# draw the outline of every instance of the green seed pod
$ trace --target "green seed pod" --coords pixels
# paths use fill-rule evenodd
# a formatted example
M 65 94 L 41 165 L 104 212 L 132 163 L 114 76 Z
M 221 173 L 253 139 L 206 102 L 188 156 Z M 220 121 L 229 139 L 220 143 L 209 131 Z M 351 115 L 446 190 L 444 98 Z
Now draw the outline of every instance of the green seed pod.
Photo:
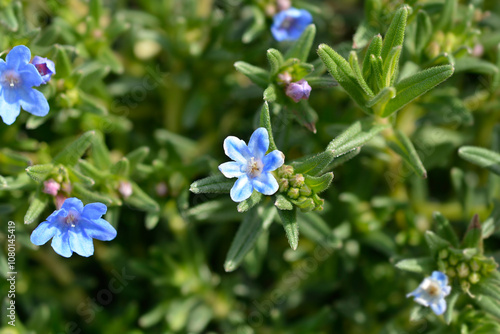
M 288 196 L 289 197 L 293 199 L 298 199 L 300 195 L 299 189 L 297 188 L 290 188 L 287 194 Z

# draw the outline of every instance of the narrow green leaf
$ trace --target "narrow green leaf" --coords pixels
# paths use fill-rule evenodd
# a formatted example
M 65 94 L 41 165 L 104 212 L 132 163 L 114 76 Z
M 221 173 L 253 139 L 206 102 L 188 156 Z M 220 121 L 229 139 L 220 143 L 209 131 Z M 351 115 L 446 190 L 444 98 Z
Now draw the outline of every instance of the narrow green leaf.
M 308 76 L 304 78 L 306 80 L 313 90 L 315 89 L 328 88 L 333 87 L 338 85 L 338 82 L 331 77 L 323 76 Z
M 149 153 L 150 152 L 150 148 L 146 146 L 142 146 L 134 150 L 126 155 L 127 160 L 128 159 L 130 168 L 130 172 L 133 172 L 138 164 L 142 163 Z
M 362 148 L 358 147 L 342 155 L 338 156 L 337 155 L 334 159 L 323 171 L 329 171 L 343 164 L 359 154 Z
M 245 32 L 242 37 L 242 42 L 246 44 L 251 42 L 261 33 L 266 29 L 266 18 L 263 11 L 256 5 L 252 5 L 250 8 L 252 12 L 254 20 L 252 24 Z
M 151 230 L 155 228 L 157 225 L 160 219 L 160 213 L 158 212 L 148 212 L 146 215 L 145 222 L 145 226 L 147 230 Z
M 273 206 L 270 206 L 265 209 L 261 207 L 254 208 L 245 215 L 232 242 L 226 257 L 224 265 L 224 268 L 226 272 L 234 271 L 240 264 L 246 255 L 255 245 L 258 238 L 264 230 L 268 228 L 273 219 L 276 212 Z
M 426 231 L 425 236 L 426 241 L 430 250 L 431 250 L 432 255 L 435 256 L 440 250 L 446 248 L 447 250 L 450 246 L 450 243 L 446 240 L 440 237 L 433 232 L 431 231 Z
M 267 102 L 274 102 L 277 98 L 277 86 L 271 83 L 264 91 L 263 95 L 263 99 Z
M 319 154 L 297 161 L 292 162 L 291 165 L 294 167 L 295 173 L 299 173 L 306 174 L 313 176 L 318 174 L 334 159 L 335 155 L 330 149 Z
M 370 55 L 370 65 L 373 79 L 372 80 L 376 86 L 372 87 L 374 92 L 377 93 L 377 92 L 385 87 L 385 84 L 383 74 L 383 61 L 381 57 L 375 57 L 374 55 Z
M 335 151 L 341 146 L 342 146 L 362 131 L 362 127 L 360 122 L 356 121 L 339 135 L 332 140 L 328 145 L 326 149 L 327 150 Z
M 155 212 L 159 211 L 159 204 L 155 201 L 147 194 L 134 182 L 130 182 L 132 186 L 132 193 L 129 197 L 125 198 L 125 202 L 141 210 L 151 212 Z
M 15 32 L 18 31 L 19 27 L 19 23 L 17 19 L 12 5 L 8 5 L 5 7 L 2 6 L 2 10 L 0 12 L 0 24 L 7 28 L 11 31 Z
M 90 0 L 89 5 L 89 11 L 90 15 L 94 21 L 97 26 L 99 23 L 100 18 L 102 14 L 102 9 L 103 7 L 102 0 Z
M 402 48 L 401 46 L 397 46 L 392 49 L 388 55 L 387 59 L 385 59 L 383 66 L 383 72 L 382 74 L 385 79 L 384 85 L 387 87 L 392 86 L 395 81 L 398 70 L 399 61 Z
M 500 175 L 500 154 L 484 148 L 471 146 L 462 146 L 458 151 L 459 156 L 464 159 L 468 161 L 481 167 L 486 168 L 496 174 Z
M 406 271 L 418 273 L 428 273 L 432 271 L 435 267 L 435 260 L 431 257 L 424 257 L 420 258 L 416 258 L 401 260 L 394 265 L 399 269 Z
M 42 195 L 44 197 L 41 197 L 35 196 L 31 202 L 27 212 L 26 213 L 24 217 L 24 223 L 26 224 L 30 224 L 38 218 L 48 204 L 48 198 Z
M 381 116 L 384 117 L 388 117 L 418 97 L 447 79 L 452 75 L 454 71 L 453 66 L 449 65 L 442 65 L 444 66 L 439 66 L 428 69 L 406 78 L 397 83 L 395 86 L 397 93 L 396 97 L 388 102 Z
M 81 173 L 80 171 L 73 167 L 68 167 L 69 176 L 71 181 L 74 182 L 78 182 L 86 186 L 92 187 L 95 183 L 94 179 L 91 178 Z
M 114 202 L 112 198 L 108 196 L 98 193 L 94 190 L 90 190 L 84 187 L 82 184 L 76 183 L 77 184 L 73 184 L 73 194 L 82 201 L 87 203 L 98 202 L 105 204 L 107 206 L 113 205 Z
M 498 318 L 500 318 L 500 302 L 492 298 L 482 295 L 475 299 L 476 303 L 485 311 L 493 315 Z
M 317 177 L 311 176 L 306 174 L 305 177 L 305 182 L 314 193 L 320 193 L 327 189 L 330 185 L 334 177 L 333 172 L 328 172 L 330 173 L 326 173 L 321 176 Z
M 421 54 L 429 42 L 432 37 L 433 29 L 431 20 L 427 12 L 423 10 L 419 10 L 417 14 L 417 27 L 415 35 L 417 37 L 415 40 L 415 48 L 417 54 Z
M 321 44 L 318 49 L 318 54 L 330 73 L 345 90 L 365 112 L 370 113 L 372 111 L 365 107 L 365 99 L 364 92 L 361 87 L 360 87 L 348 62 L 326 44 Z
M 440 18 L 436 27 L 436 31 L 447 31 L 452 28 L 455 16 L 457 4 L 457 0 L 445 0 L 443 7 L 440 13 Z
M 450 297 L 447 298 L 447 308 L 444 314 L 444 319 L 447 325 L 450 325 L 452 320 L 453 313 L 454 307 L 460 295 L 460 292 L 454 291 L 452 291 Z
M 196 194 L 205 193 L 218 193 L 222 194 L 225 193 L 229 193 L 234 184 L 234 180 L 229 179 L 222 175 L 213 175 L 215 176 L 210 176 L 196 181 L 192 183 L 190 187 L 190 191 Z
M 449 221 L 439 212 L 434 212 L 433 215 L 433 219 L 436 223 L 437 227 L 437 234 L 445 239 L 450 242 L 453 246 L 453 247 L 458 248 L 459 244 L 459 242 L 458 237 L 456 233 L 453 229 Z
M 263 196 L 259 191 L 254 190 L 250 197 L 247 199 L 239 203 L 237 207 L 237 211 L 240 212 L 245 212 L 252 208 L 256 205 L 262 200 Z
M 396 89 L 393 87 L 386 87 L 382 89 L 381 89 L 378 94 L 371 99 L 372 100 L 367 101 L 366 106 L 370 108 L 375 107 L 374 109 L 376 109 L 375 114 L 380 114 L 380 110 L 383 110 L 388 102 L 393 98 L 396 96 Z
M 388 142 L 389 147 L 396 153 L 401 156 L 406 163 L 410 166 L 413 171 L 423 178 L 427 178 L 427 172 L 416 151 L 411 141 L 405 134 L 398 130 L 395 130 L 395 137 L 392 138 L 392 141 Z
M 454 63 L 456 73 L 463 72 L 476 73 L 480 74 L 495 75 L 500 69 L 494 64 L 482 59 L 474 57 L 463 57 L 456 59 L 455 64 Z
M 480 294 L 491 298 L 498 303 L 500 303 L 500 284 L 499 284 L 494 280 L 490 278 L 486 278 L 481 281 L 477 284 L 473 286 L 473 290 L 472 288 L 470 292 Z
M 237 61 L 234 65 L 237 71 L 243 74 L 249 78 L 252 82 L 264 89 L 267 87 L 269 78 L 269 73 L 263 69 L 252 65 L 242 61 Z
M 57 76 L 61 78 L 65 78 L 69 76 L 70 75 L 72 71 L 72 67 L 69 56 L 68 57 L 67 51 L 64 47 L 58 44 L 57 44 L 55 45 L 54 46 L 56 51 L 55 56 L 55 63 Z
M 298 219 L 300 226 L 301 234 L 309 239 L 322 246 L 326 248 L 324 252 L 332 254 L 333 249 L 339 249 L 342 245 L 342 240 L 336 235 L 335 235 L 333 230 L 325 221 L 321 216 L 313 212 L 304 213 L 298 212 Z
M 299 234 L 299 229 L 297 219 L 297 209 L 295 208 L 292 210 L 278 210 L 279 215 L 282 221 L 290 246 L 294 250 L 296 250 L 298 246 Z
M 370 98 L 374 96 L 373 92 L 364 79 L 360 68 L 356 51 L 351 51 L 349 58 L 349 63 L 354 73 L 354 75 L 359 85 Z
M 380 56 L 381 51 L 382 47 L 382 37 L 379 33 L 378 35 L 374 36 L 368 48 L 363 60 L 362 70 L 364 79 L 368 82 L 369 78 L 373 75 L 371 71 L 370 60 L 372 55 L 376 58 Z
M 38 182 L 40 182 L 44 181 L 47 177 L 54 169 L 54 165 L 52 164 L 41 164 L 39 165 L 34 165 L 27 168 L 26 169 L 27 174 L 34 180 Z
M 472 219 L 469 225 L 462 244 L 464 248 L 474 248 L 478 249 L 482 251 L 483 248 L 482 243 L 482 228 L 479 217 L 476 213 Z
M 292 210 L 293 208 L 293 204 L 284 196 L 280 194 L 277 194 L 275 203 L 273 204 L 280 210 Z
M 398 46 L 402 46 L 404 39 L 406 24 L 409 8 L 406 4 L 397 11 L 383 40 L 382 48 L 380 54 L 385 63 L 388 58 L 389 54 L 393 48 Z
M 267 131 L 269 136 L 269 147 L 268 152 L 272 151 L 277 150 L 276 144 L 275 143 L 271 125 L 270 112 L 269 106 L 267 102 L 264 102 L 260 115 L 260 126 L 266 128 Z
M 112 174 L 121 176 L 125 177 L 129 175 L 129 170 L 130 166 L 128 159 L 125 156 L 121 159 L 112 166 L 110 171 Z
M 61 164 L 71 166 L 75 165 L 78 161 L 83 155 L 92 142 L 92 140 L 96 133 L 95 131 L 88 131 L 83 134 L 77 139 L 73 142 L 64 148 L 54 159 L 54 164 Z
M 270 74 L 271 76 L 275 76 L 279 71 L 284 61 L 283 55 L 282 55 L 280 51 L 279 51 L 275 49 L 271 48 L 267 50 L 267 58 L 270 64 L 271 69 L 270 70 Z
M 369 131 L 359 133 L 345 143 L 334 150 L 335 157 L 342 155 L 356 148 L 364 145 L 372 139 L 372 138 L 385 129 L 386 129 L 391 125 L 385 124 L 374 125 Z
M 95 165 L 98 169 L 103 170 L 109 170 L 111 166 L 110 153 L 104 141 L 104 137 L 102 133 L 96 131 L 96 135 L 92 138 L 91 155 L 93 159 Z
M 311 24 L 304 30 L 300 37 L 285 54 L 285 58 L 288 59 L 294 58 L 298 59 L 302 62 L 306 62 L 313 43 L 316 32 L 316 28 L 314 24 Z
M 93 179 L 96 180 L 100 180 L 108 176 L 108 173 L 102 172 L 104 171 L 99 170 L 94 166 L 92 164 L 85 160 L 79 160 L 77 165 L 75 166 L 78 168 L 85 174 L 89 176 Z

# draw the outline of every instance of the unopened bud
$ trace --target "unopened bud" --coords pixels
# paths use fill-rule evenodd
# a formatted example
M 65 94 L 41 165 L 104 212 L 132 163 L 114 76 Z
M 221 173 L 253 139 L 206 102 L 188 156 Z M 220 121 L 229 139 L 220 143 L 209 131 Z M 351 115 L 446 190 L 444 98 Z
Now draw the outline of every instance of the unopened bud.
M 294 171 L 293 167 L 289 165 L 284 165 L 278 169 L 278 176 L 281 178 L 288 178 L 293 175 Z
M 278 182 L 279 186 L 279 191 L 281 192 L 285 192 L 287 191 L 289 187 L 289 183 L 288 179 L 284 178 L 280 178 Z
M 305 184 L 301 187 L 300 188 L 300 195 L 303 196 L 307 197 L 311 195 L 312 194 L 312 190 Z
M 469 276 L 469 280 L 472 284 L 476 284 L 480 281 L 481 277 L 478 273 L 474 272 Z
M 122 198 L 128 198 L 132 193 L 133 192 L 131 183 L 127 181 L 120 181 L 119 187 L 118 189 L 119 193 L 124 197 Z
M 299 189 L 297 188 L 292 188 L 290 189 L 289 190 L 287 194 L 288 196 L 289 197 L 293 199 L 295 199 L 299 198 L 300 194 Z
M 442 259 L 446 259 L 448 257 L 449 253 L 447 249 L 442 249 L 439 253 L 439 258 Z
M 309 99 L 310 94 L 311 90 L 311 87 L 306 80 L 302 79 L 301 81 L 295 82 L 289 84 L 286 90 L 286 95 L 290 97 L 294 102 L 298 103 L 300 100 L 305 99 L 305 100 Z
M 56 196 L 61 187 L 60 184 L 53 179 L 48 179 L 50 180 L 44 181 L 44 187 L 43 192 L 50 195 L 55 196 Z
M 301 174 L 297 174 L 290 178 L 290 182 L 293 187 L 299 188 L 303 186 L 304 184 L 305 179 L 303 175 Z
M 464 278 L 468 277 L 470 272 L 469 268 L 466 263 L 464 263 L 462 262 L 457 268 L 457 272 L 459 277 Z

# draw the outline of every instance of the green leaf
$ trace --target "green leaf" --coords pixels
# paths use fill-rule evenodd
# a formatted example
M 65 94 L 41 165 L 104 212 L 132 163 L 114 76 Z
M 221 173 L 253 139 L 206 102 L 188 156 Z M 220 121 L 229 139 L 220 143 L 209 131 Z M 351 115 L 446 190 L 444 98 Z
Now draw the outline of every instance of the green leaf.
M 260 115 L 260 126 L 266 128 L 267 131 L 269 136 L 269 147 L 268 152 L 272 151 L 277 150 L 273 135 L 271 123 L 269 106 L 267 102 L 264 102 Z
M 275 76 L 279 71 L 284 61 L 283 55 L 282 55 L 280 51 L 279 51 L 275 49 L 271 48 L 267 50 L 267 58 L 270 64 L 271 70 L 270 69 L 270 74 L 271 76 Z
M 252 65 L 242 61 L 237 61 L 234 65 L 237 71 L 243 74 L 249 78 L 252 82 L 264 89 L 267 87 L 269 78 L 269 73 L 263 69 Z
M 343 164 L 359 154 L 361 150 L 360 146 L 342 155 L 338 156 L 336 156 L 332 162 L 324 169 L 324 171 L 328 171 L 333 169 Z
M 475 300 L 478 305 L 485 311 L 493 315 L 498 318 L 500 318 L 500 302 L 492 298 L 482 295 L 478 296 Z
M 471 220 L 466 233 L 464 237 L 463 243 L 462 243 L 464 248 L 474 248 L 479 249 L 481 252 L 483 248 L 482 241 L 482 227 L 477 214 L 475 214 Z
M 379 124 L 381 125 L 376 125 L 366 132 L 361 132 L 357 134 L 342 145 L 332 150 L 336 157 L 342 155 L 364 145 L 379 133 L 391 125 L 385 124 Z M 332 144 L 332 141 L 327 148 Z
M 150 152 L 150 148 L 146 146 L 142 146 L 134 150 L 126 155 L 127 160 L 128 158 L 130 172 L 133 172 L 138 164 L 142 163 L 149 153 Z
M 245 215 L 232 242 L 224 263 L 224 268 L 226 272 L 234 271 L 240 264 L 246 255 L 254 246 L 258 238 L 264 230 L 268 228 L 272 221 L 276 212 L 273 206 L 270 206 L 265 209 L 261 207 L 254 208 Z
M 190 191 L 196 194 L 205 193 L 217 193 L 221 194 L 225 193 L 229 193 L 234 184 L 235 180 L 228 179 L 222 175 L 213 175 L 215 176 L 210 176 L 196 181 L 192 183 L 190 187 Z
M 38 165 L 34 165 L 27 168 L 26 169 L 27 174 L 34 180 L 38 182 L 41 182 L 45 180 L 49 174 L 51 174 L 54 169 L 54 165 L 52 164 L 42 164 Z
M 64 148 L 54 159 L 54 164 L 61 164 L 71 166 L 75 165 L 78 161 L 83 155 L 92 142 L 93 137 L 96 135 L 96 131 L 88 131 L 83 134 L 77 139 L 73 142 Z
M 103 171 L 99 170 L 94 166 L 92 164 L 85 160 L 79 160 L 77 165 L 76 165 L 83 173 L 87 174 L 91 178 L 95 180 L 100 180 L 108 176 L 108 173 L 104 173 Z
M 454 64 L 456 73 L 463 72 L 469 72 L 481 74 L 495 75 L 499 71 L 498 67 L 494 64 L 479 58 L 471 57 L 463 57 L 457 59 Z
M 263 196 L 259 191 L 254 190 L 249 198 L 239 203 L 237 207 L 237 211 L 240 212 L 245 212 L 252 208 L 256 205 L 262 200 Z
M 313 212 L 303 213 L 298 212 L 298 219 L 300 223 L 301 233 L 309 239 L 325 247 L 332 248 L 336 249 L 342 247 L 342 241 L 339 237 L 334 234 L 333 230 L 325 221 L 321 216 Z
M 363 110 L 368 113 L 372 111 L 365 107 L 365 99 L 364 92 L 358 83 L 352 70 L 348 62 L 331 48 L 325 44 L 321 44 L 318 49 L 318 54 L 330 73 Z
M 263 99 L 267 102 L 274 102 L 277 98 L 277 90 L 276 85 L 275 85 L 271 83 L 264 91 L 263 95 Z
M 447 31 L 451 28 L 454 23 L 455 13 L 456 13 L 457 1 L 455 0 L 445 0 L 445 1 L 441 10 L 440 15 L 437 26 L 436 27 L 436 31 Z
M 377 59 L 380 55 L 382 47 L 382 38 L 380 34 L 377 35 L 376 36 L 375 35 L 370 44 L 364 57 L 362 68 L 363 74 L 364 79 L 367 81 L 374 75 L 371 71 L 370 61 L 372 54 Z
M 338 85 L 338 84 L 332 77 L 322 76 L 307 76 L 305 78 L 313 90 L 315 89 L 328 88 L 333 87 Z
M 288 59 L 294 58 L 298 59 L 302 62 L 306 62 L 313 43 L 316 32 L 316 28 L 314 24 L 309 24 L 303 32 L 298 40 L 295 41 L 295 42 L 285 55 L 285 58 Z
M 404 5 L 397 11 L 383 40 L 382 48 L 380 54 L 385 63 L 386 62 L 391 51 L 394 48 L 398 46 L 402 46 L 404 39 L 407 18 L 408 16 L 409 6 Z
M 69 167 L 68 169 L 70 180 L 73 182 L 77 182 L 81 183 L 86 186 L 93 186 L 95 183 L 94 179 L 91 178 L 83 174 L 75 168 L 73 167 Z
M 292 210 L 293 208 L 293 204 L 284 196 L 280 194 L 279 193 L 276 197 L 276 200 L 274 204 L 279 210 Z
M 252 12 L 254 19 L 252 25 L 245 32 L 242 37 L 242 42 L 246 44 L 251 42 L 262 32 L 266 29 L 266 19 L 263 11 L 256 5 L 252 5 L 250 8 Z
M 491 298 L 498 303 L 500 303 L 500 284 L 498 284 L 495 280 L 490 278 L 487 278 L 482 280 L 471 289 L 471 292 L 486 296 Z
M 87 203 L 98 202 L 105 204 L 106 206 L 110 206 L 114 204 L 114 202 L 112 198 L 108 196 L 98 193 L 94 190 L 90 190 L 86 188 L 81 184 L 77 183 L 76 183 L 74 184 L 73 185 L 73 194 L 82 201 Z
M 484 148 L 471 146 L 462 146 L 458 151 L 459 156 L 464 159 L 472 163 L 488 169 L 494 173 L 500 175 L 500 154 Z
M 330 172 L 318 177 L 311 176 L 306 174 L 305 177 L 305 182 L 311 189 L 315 194 L 320 193 L 325 190 L 329 187 L 334 177 L 333 173 L 331 172 Z
M 69 77 L 72 71 L 72 66 L 66 49 L 63 45 L 55 44 L 54 47 L 56 51 L 54 56 L 56 69 L 57 77 L 64 78 Z
M 392 139 L 388 144 L 391 149 L 396 153 L 401 156 L 406 163 L 410 166 L 413 171 L 423 178 L 427 178 L 427 172 L 421 161 L 415 148 L 410 140 L 405 134 L 398 130 L 395 130 L 395 135 Z
M 151 212 L 155 212 L 159 211 L 159 207 L 158 203 L 154 200 L 147 194 L 135 183 L 130 181 L 132 188 L 132 193 L 129 197 L 125 198 L 125 202 L 141 210 Z
M 376 57 L 372 54 L 370 57 L 370 69 L 371 67 L 372 76 L 373 88 L 374 92 L 377 92 L 385 87 L 385 84 L 383 74 L 383 62 L 382 57 Z
M 11 31 L 16 32 L 19 28 L 19 24 L 17 19 L 12 5 L 9 5 L 5 7 L 2 6 L 2 10 L 0 12 L 0 24 L 7 28 Z
M 147 230 L 151 230 L 154 229 L 157 225 L 160 219 L 160 213 L 158 212 L 149 212 L 146 214 L 145 221 L 145 226 Z
M 29 207 L 24 217 L 24 223 L 26 224 L 30 224 L 38 218 L 48 204 L 48 200 L 45 196 L 41 197 L 35 196 L 31 202 Z
M 332 140 L 328 145 L 326 149 L 326 150 L 330 150 L 335 151 L 341 146 L 342 146 L 362 131 L 362 127 L 360 122 L 356 121 L 339 135 Z
M 92 138 L 91 155 L 93 159 L 95 165 L 98 169 L 103 170 L 110 170 L 111 164 L 110 153 L 104 141 L 103 133 L 97 132 L 96 131 L 96 135 Z
M 310 157 L 292 162 L 291 164 L 294 168 L 295 173 L 310 174 L 308 175 L 314 176 L 320 173 L 325 167 L 329 165 L 332 160 L 334 159 L 335 155 L 330 149 L 319 154 Z
M 387 59 L 385 59 L 383 66 L 383 71 L 382 75 L 385 80 L 384 84 L 386 88 L 387 87 L 393 85 L 394 81 L 395 81 L 398 70 L 399 61 L 402 48 L 401 46 L 395 46 L 390 52 Z
M 110 170 L 112 174 L 125 177 L 129 175 L 129 170 L 130 166 L 128 159 L 124 157 L 121 159 L 112 166 Z
M 349 63 L 354 73 L 354 75 L 359 85 L 370 98 L 374 96 L 373 92 L 364 79 L 360 68 L 356 51 L 351 51 L 350 54 L 349 59 Z
M 429 42 L 432 37 L 433 30 L 432 26 L 432 22 L 427 12 L 423 10 L 419 10 L 417 14 L 417 27 L 415 35 L 416 36 L 415 41 L 415 49 L 417 54 L 421 54 Z
M 425 235 L 425 239 L 432 254 L 434 256 L 441 250 L 445 248 L 447 249 L 450 247 L 450 243 L 446 240 L 440 237 L 433 232 L 431 231 L 426 231 Z
M 380 113 L 385 107 L 390 100 L 396 96 L 396 89 L 393 87 L 386 87 L 382 89 L 377 93 L 378 94 L 371 99 L 372 100 L 367 101 L 366 106 L 370 108 L 374 107 L 375 114 L 380 114 Z
M 436 223 L 437 227 L 437 234 L 445 239 L 450 242 L 453 246 L 453 247 L 458 248 L 459 244 L 459 241 L 456 233 L 447 219 L 439 212 L 434 212 L 433 215 L 433 219 Z
M 449 65 L 445 65 L 441 66 L 437 66 L 420 72 L 404 79 L 397 83 L 395 86 L 397 93 L 396 97 L 389 101 L 381 115 L 383 117 L 388 117 L 418 97 L 447 79 L 452 75 L 454 71 L 453 66 Z
M 295 208 L 292 210 L 278 210 L 279 215 L 282 221 L 290 247 L 294 250 L 296 250 L 298 246 L 299 234 L 299 229 L 297 219 L 297 209 Z
M 399 269 L 410 272 L 421 273 L 428 273 L 432 271 L 435 267 L 435 260 L 431 257 L 424 257 L 420 258 L 416 258 L 401 260 L 394 265 Z
M 452 320 L 453 313 L 454 307 L 460 295 L 460 292 L 454 291 L 452 291 L 450 297 L 447 298 L 447 308 L 444 314 L 444 319 L 447 325 L 450 325 Z

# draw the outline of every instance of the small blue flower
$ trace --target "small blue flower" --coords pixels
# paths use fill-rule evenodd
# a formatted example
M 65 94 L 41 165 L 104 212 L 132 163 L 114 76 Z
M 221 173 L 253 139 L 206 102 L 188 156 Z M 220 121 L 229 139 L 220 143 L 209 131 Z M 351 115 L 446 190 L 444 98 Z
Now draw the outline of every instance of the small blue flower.
M 0 116 L 6 125 L 11 125 L 19 115 L 21 107 L 26 111 L 37 116 L 45 116 L 49 111 L 49 106 L 47 101 L 43 94 L 31 87 L 39 86 L 43 83 L 43 79 L 34 65 L 30 63 L 31 54 L 29 49 L 26 46 L 20 45 L 13 48 L 6 57 L 6 61 L 0 59 Z
M 271 27 L 271 31 L 274 37 L 278 41 L 290 41 L 297 40 L 301 35 L 308 25 L 312 23 L 313 21 L 311 14 L 306 10 L 302 9 L 297 9 L 292 7 L 276 14 L 273 19 L 273 23 Z
M 44 84 L 48 83 L 50 80 L 52 75 L 56 73 L 55 66 L 54 62 L 49 59 L 37 56 L 36 56 L 32 59 L 31 63 L 34 65 L 41 76 Z
M 88 257 L 94 254 L 94 248 L 92 238 L 104 241 L 108 241 L 114 239 L 117 233 L 114 227 L 108 222 L 100 217 L 108 211 L 106 205 L 99 203 L 90 203 L 84 207 L 83 203 L 77 198 L 68 198 L 64 202 L 61 208 L 53 213 L 33 231 L 30 238 L 32 243 L 39 246 L 44 244 L 52 238 L 51 245 L 56 253 L 64 257 L 71 257 L 74 251 L 81 256 Z
M 415 302 L 427 307 L 431 307 L 432 311 L 437 315 L 443 314 L 446 310 L 447 306 L 445 298 L 451 292 L 451 288 L 448 284 L 448 277 L 443 273 L 439 271 L 434 271 L 431 276 L 424 279 L 417 289 L 407 295 L 407 297 L 413 296 Z
M 281 166 L 284 162 L 284 154 L 278 150 L 275 150 L 266 155 L 269 145 L 269 136 L 267 130 L 262 127 L 254 131 L 247 146 L 245 142 L 233 136 L 227 137 L 224 142 L 224 150 L 226 155 L 234 161 L 224 163 L 219 166 L 219 170 L 228 178 L 238 178 L 230 192 L 231 199 L 236 202 L 240 202 L 250 197 L 254 189 L 265 195 L 272 195 L 278 190 L 279 186 L 274 176 L 270 173 Z
M 306 100 L 309 98 L 310 94 L 312 88 L 311 87 L 306 80 L 303 79 L 299 81 L 291 83 L 287 86 L 286 93 L 286 95 L 293 99 L 295 101 L 294 102 L 298 103 L 301 99 L 305 99 Z

